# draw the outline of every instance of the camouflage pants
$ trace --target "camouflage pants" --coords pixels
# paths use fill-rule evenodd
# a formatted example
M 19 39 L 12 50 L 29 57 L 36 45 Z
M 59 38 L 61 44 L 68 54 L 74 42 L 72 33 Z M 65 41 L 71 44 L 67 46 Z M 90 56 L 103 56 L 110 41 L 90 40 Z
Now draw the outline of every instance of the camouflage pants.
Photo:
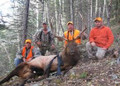
M 100 47 L 96 47 L 98 46 L 92 47 L 90 43 L 91 42 L 87 42 L 86 44 L 86 48 L 88 55 L 89 59 L 90 58 L 98 57 L 96 58 L 100 59 L 104 58 L 106 52 L 107 51 L 103 49 Z
M 57 50 L 55 48 L 53 49 L 52 50 L 51 46 L 43 46 L 39 47 L 40 49 L 41 55 L 45 55 L 47 50 L 51 53 L 49 54 L 57 54 Z
M 86 52 L 85 46 L 81 44 L 82 45 L 78 45 L 80 56 L 80 58 L 84 58 L 86 55 L 85 51 Z

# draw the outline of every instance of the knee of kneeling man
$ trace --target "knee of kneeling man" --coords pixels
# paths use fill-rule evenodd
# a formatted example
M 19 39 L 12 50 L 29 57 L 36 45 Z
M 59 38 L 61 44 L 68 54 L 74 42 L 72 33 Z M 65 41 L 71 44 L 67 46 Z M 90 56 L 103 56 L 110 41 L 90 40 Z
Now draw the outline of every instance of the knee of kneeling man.
M 87 42 L 86 44 L 86 48 L 88 46 L 91 46 L 90 42 Z
M 96 57 L 99 59 L 103 59 L 104 57 L 104 55 L 97 54 Z

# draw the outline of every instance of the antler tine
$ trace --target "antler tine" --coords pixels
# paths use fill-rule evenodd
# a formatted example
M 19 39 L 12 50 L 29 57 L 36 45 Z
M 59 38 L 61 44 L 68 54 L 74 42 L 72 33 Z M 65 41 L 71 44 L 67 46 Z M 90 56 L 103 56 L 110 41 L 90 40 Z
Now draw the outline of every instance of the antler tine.
M 55 36 L 59 41 L 63 41 L 63 40 L 67 41 L 67 39 L 63 37 L 58 36 L 54 34 L 54 38 Z
M 82 38 L 79 36 L 81 35 L 77 36 L 74 40 Z
M 68 39 L 64 38 L 65 41 L 68 41 Z

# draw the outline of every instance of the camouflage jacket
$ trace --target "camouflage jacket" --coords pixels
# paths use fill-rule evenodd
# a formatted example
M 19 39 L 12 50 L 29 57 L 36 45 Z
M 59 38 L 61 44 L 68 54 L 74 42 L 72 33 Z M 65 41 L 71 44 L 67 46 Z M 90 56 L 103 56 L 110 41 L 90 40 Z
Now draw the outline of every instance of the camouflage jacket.
M 42 28 L 41 30 L 37 31 L 34 36 L 33 39 L 33 40 L 36 44 L 37 41 L 41 41 L 42 42 L 42 46 L 48 46 L 52 44 L 54 44 L 54 39 L 53 35 L 49 29 L 48 28 L 48 33 L 46 34 L 45 35 Z

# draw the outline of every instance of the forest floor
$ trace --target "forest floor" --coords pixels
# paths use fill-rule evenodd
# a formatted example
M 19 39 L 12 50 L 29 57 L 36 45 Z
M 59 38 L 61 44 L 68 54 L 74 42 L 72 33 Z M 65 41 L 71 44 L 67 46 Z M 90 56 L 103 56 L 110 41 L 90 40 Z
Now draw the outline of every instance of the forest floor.
M 86 60 L 82 60 L 82 61 L 80 60 L 77 65 L 70 70 L 65 76 L 51 76 L 48 78 L 37 82 L 33 82 L 25 84 L 25 86 L 120 86 L 120 63 L 118 64 L 116 59 L 118 58 L 113 58 L 109 56 L 110 57 L 107 57 L 101 60 L 92 60 L 87 58 Z M 15 84 L 20 82 L 18 78 L 16 77 L 14 77 L 11 81 L 6 83 L 2 86 L 19 86 L 17 85 Z
M 102 60 L 89 60 L 85 62 L 83 62 L 79 61 L 78 65 L 71 69 L 64 77 L 61 77 L 57 76 L 59 77 L 51 76 L 50 78 L 42 80 L 42 81 L 32 83 L 28 84 L 25 85 L 28 86 L 120 86 L 120 64 L 117 64 L 116 60 L 114 59 L 116 58 L 110 58 L 108 57 Z

